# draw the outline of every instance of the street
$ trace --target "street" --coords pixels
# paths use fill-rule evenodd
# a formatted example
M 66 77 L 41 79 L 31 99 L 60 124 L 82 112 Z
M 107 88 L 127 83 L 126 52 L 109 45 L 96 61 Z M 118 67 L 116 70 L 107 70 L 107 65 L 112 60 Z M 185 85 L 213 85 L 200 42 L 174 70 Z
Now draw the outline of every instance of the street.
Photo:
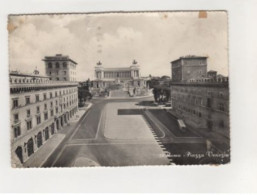
M 121 166 L 144 165 L 166 165 L 174 163 L 172 158 L 167 155 L 174 152 L 174 143 L 175 147 L 186 144 L 191 144 L 189 148 L 197 145 L 203 148 L 206 140 L 190 131 L 185 133 L 181 133 L 175 121 L 165 109 L 161 109 L 152 104 L 153 98 L 151 97 L 135 99 L 131 98 L 118 99 L 107 99 L 101 98 L 92 100 L 92 107 L 81 119 L 73 130 L 67 134 L 63 142 L 56 149 L 43 166 L 46 167 L 69 167 L 73 166 L 77 167 L 90 166 Z

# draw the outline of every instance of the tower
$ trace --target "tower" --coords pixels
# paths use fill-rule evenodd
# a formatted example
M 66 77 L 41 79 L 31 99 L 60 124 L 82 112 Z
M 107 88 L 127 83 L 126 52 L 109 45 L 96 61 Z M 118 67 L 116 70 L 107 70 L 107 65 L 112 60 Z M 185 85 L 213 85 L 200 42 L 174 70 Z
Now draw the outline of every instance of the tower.
M 140 76 L 140 70 L 139 72 L 140 69 L 137 61 L 135 60 L 133 60 L 131 67 L 130 65 L 131 73 L 131 77 L 134 78 L 139 78 Z
M 42 60 L 45 62 L 45 67 L 46 75 L 50 77 L 51 80 L 62 81 L 76 81 L 76 69 L 77 63 L 67 56 L 63 56 L 62 54 L 57 54 L 54 56 L 44 56 L 46 57 Z
M 103 67 L 101 61 L 99 61 L 98 63 L 97 61 L 97 66 L 95 68 L 95 74 L 97 79 L 102 79 L 103 77 Z

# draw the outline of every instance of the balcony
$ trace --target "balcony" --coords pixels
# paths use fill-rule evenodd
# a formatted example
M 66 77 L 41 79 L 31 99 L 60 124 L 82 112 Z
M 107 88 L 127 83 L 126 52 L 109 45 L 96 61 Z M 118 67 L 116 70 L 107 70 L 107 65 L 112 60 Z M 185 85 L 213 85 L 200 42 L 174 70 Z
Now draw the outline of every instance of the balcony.
M 19 119 L 15 119 L 12 126 L 14 127 L 20 125 L 21 121 Z

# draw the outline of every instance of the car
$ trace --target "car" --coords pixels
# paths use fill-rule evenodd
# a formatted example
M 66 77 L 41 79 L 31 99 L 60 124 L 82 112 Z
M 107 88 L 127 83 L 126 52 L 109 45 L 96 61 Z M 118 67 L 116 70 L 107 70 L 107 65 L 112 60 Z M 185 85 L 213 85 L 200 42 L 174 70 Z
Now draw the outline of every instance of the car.
M 177 119 L 177 122 L 180 130 L 184 132 L 186 131 L 186 126 L 183 120 L 181 119 Z

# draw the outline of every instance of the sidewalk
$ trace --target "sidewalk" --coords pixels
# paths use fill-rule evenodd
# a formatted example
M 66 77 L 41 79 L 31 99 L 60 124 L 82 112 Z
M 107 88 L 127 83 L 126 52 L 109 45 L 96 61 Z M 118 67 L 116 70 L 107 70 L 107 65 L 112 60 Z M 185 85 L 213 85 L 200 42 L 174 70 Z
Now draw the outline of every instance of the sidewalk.
M 63 134 L 55 134 L 43 145 L 38 149 L 38 151 L 31 156 L 23 165 L 25 166 L 23 167 L 41 167 L 47 158 L 52 154 L 55 149 L 61 142 L 64 139 L 65 135 Z
M 81 118 L 84 114 L 86 112 L 91 108 L 92 104 L 93 103 L 88 103 L 87 107 L 85 107 L 79 108 L 78 112 L 68 121 L 70 122 L 55 134 L 31 156 L 23 165 L 25 167 L 41 167 L 55 150 L 61 143 L 69 132 L 73 130 L 77 123 Z

